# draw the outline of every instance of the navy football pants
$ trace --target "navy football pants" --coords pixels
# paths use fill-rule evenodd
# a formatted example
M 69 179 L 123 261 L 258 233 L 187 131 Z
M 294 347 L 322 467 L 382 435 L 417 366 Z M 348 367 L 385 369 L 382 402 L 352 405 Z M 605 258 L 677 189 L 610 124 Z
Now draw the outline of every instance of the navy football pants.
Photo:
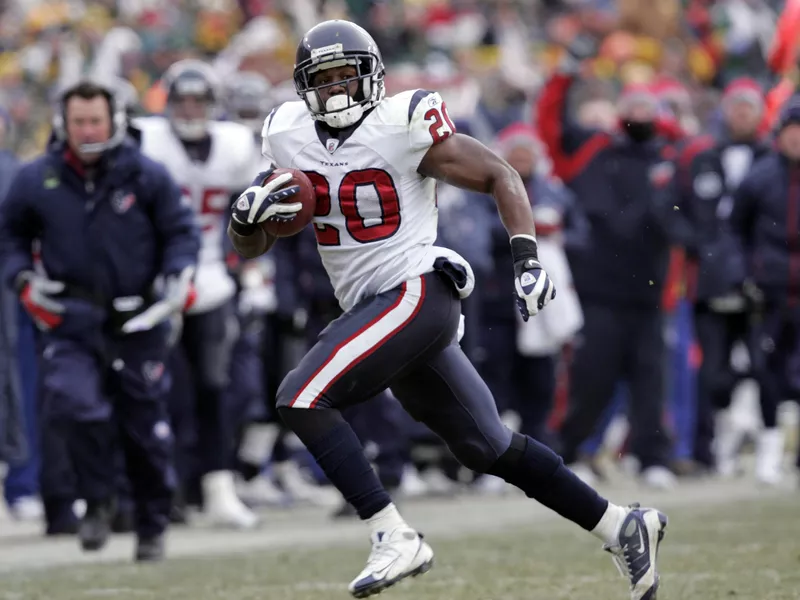
M 424 423 L 445 441 L 458 460 L 472 470 L 485 473 L 510 446 L 512 434 L 500 420 L 494 400 L 488 388 L 457 344 L 456 335 L 460 312 L 460 302 L 449 279 L 438 271 L 409 281 L 395 289 L 366 299 L 334 321 L 320 334 L 318 342 L 284 380 L 278 392 L 278 408 L 306 409 L 343 408 L 366 401 L 389 387 L 408 413 L 415 419 Z

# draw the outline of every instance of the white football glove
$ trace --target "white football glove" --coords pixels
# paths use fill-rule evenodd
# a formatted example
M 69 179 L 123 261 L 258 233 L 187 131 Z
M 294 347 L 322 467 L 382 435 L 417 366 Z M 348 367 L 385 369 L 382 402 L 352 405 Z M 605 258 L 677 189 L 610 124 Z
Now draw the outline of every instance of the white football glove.
M 191 289 L 194 267 L 187 267 L 177 275 L 168 276 L 165 281 L 165 291 L 163 299 L 155 303 L 138 315 L 127 321 L 123 324 L 121 329 L 123 333 L 127 334 L 136 332 L 149 331 L 161 323 L 177 314 L 182 313 L 186 305 Z
M 533 236 L 518 235 L 511 238 L 512 256 L 514 261 L 515 285 L 515 296 L 518 309 L 524 321 L 527 321 L 529 317 L 534 316 L 551 300 L 556 296 L 555 286 L 538 260 L 536 240 Z
M 31 271 L 27 271 L 20 274 L 17 278 L 16 285 L 20 292 L 20 300 L 26 310 L 40 330 L 47 331 L 58 325 L 62 322 L 62 315 L 65 311 L 64 305 L 52 297 L 65 290 L 65 284 L 59 281 L 55 281 Z
M 231 219 L 240 225 L 254 225 L 270 219 L 285 221 L 292 220 L 302 208 L 302 203 L 298 202 L 286 204 L 280 201 L 296 194 L 300 190 L 299 186 L 293 186 L 283 189 L 279 189 L 292 180 L 292 176 L 289 172 L 280 175 L 263 186 L 251 186 L 242 193 L 233 205 L 231 211 Z

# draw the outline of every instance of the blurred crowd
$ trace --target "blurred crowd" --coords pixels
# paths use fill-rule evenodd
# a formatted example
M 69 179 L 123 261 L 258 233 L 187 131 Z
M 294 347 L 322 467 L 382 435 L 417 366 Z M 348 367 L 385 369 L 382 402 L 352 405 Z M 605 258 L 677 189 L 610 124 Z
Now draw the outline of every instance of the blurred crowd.
M 51 116 L 59 92 L 83 75 L 112 85 L 131 117 L 163 113 L 167 102 L 162 76 L 175 61 L 193 57 L 209 63 L 222 83 L 220 118 L 246 123 L 257 134 L 264 117 L 278 103 L 297 99 L 292 80 L 293 53 L 300 35 L 319 20 L 347 17 L 363 25 L 376 38 L 386 64 L 388 94 L 417 87 L 440 91 L 460 132 L 476 137 L 502 155 L 524 177 L 534 208 L 543 262 L 559 287 L 559 298 L 539 317 L 522 325 L 512 304 L 509 242 L 490 200 L 442 185 L 439 189 L 440 241 L 468 258 L 477 275 L 477 291 L 465 304 L 466 334 L 461 344 L 487 381 L 506 420 L 518 430 L 555 445 L 586 480 L 607 476 L 606 452 L 653 488 L 672 489 L 681 477 L 737 474 L 739 453 L 748 436 L 756 443 L 756 476 L 765 483 L 779 483 L 787 447 L 773 407 L 754 419 L 731 414 L 731 398 L 764 386 L 751 352 L 766 311 L 741 285 L 765 294 L 748 276 L 706 294 L 700 284 L 710 278 L 696 230 L 718 213 L 681 223 L 669 214 L 664 236 L 627 205 L 615 204 L 615 195 L 630 199 L 646 186 L 653 202 L 673 212 L 690 214 L 682 202 L 728 203 L 758 157 L 769 153 L 782 102 L 793 90 L 794 67 L 778 72 L 770 62 L 782 0 L 97 0 L 5 0 L 0 18 L 0 111 L 4 154 L 26 160 L 43 151 L 51 133 Z M 238 283 L 237 306 L 242 339 L 254 340 L 255 353 L 237 367 L 259 371 L 261 382 L 225 392 L 239 409 L 233 471 L 238 497 L 248 508 L 313 503 L 329 506 L 342 516 L 353 515 L 326 483 L 300 443 L 268 413 L 280 379 L 338 310 L 310 237 L 303 234 L 281 244 L 254 268 L 229 260 Z M 49 534 L 76 532 L 75 493 L 59 457 L 59 443 L 37 417 L 37 332 L 21 310 L 5 310 L 20 318 L 11 359 L 5 361 L 0 419 L 0 455 L 10 466 L 4 489 L 10 512 L 19 519 L 46 519 Z M 349 414 L 384 483 L 402 498 L 460 492 L 507 493 L 505 482 L 461 470 L 434 436 L 407 417 L 390 397 Z M 664 151 L 630 167 L 642 177 L 625 187 L 629 163 L 615 162 L 620 121 L 651 108 Z M 187 521 L 187 507 L 203 505 L 214 491 L 200 485 L 191 424 L 175 423 L 182 487 L 171 517 L 176 524 Z M 179 406 L 194 392 L 190 363 L 176 351 L 168 366 L 172 375 L 171 406 Z M 214 506 L 217 518 L 234 527 L 255 523 L 238 508 Z M 263 96 L 254 100 L 241 95 L 248 72 L 257 74 Z M 115 530 L 130 530 L 133 516 L 119 510 Z M 10 164 L 0 175 L 3 192 L 13 174 Z M 732 296 L 734 308 L 720 308 L 719 297 Z M 727 154 L 723 147 L 746 147 L 748 152 Z M 603 256 L 617 265 L 607 273 Z M 618 286 L 620 268 L 629 279 Z M 780 402 L 793 394 L 778 392 Z
M 374 34 L 390 69 L 387 81 L 389 92 L 421 84 L 451 92 L 452 111 L 467 116 L 475 111 L 479 96 L 494 112 L 537 89 L 558 54 L 558 48 L 578 31 L 589 31 L 605 37 L 601 60 L 593 67 L 599 80 L 613 84 L 662 78 L 671 93 L 691 103 L 701 120 L 714 104 L 714 92 L 744 73 L 755 77 L 763 84 L 769 84 L 765 61 L 781 0 L 725 0 L 663 0 L 653 3 L 630 0 L 546 0 L 536 1 L 418 0 L 399 2 L 364 0 L 230 0 L 168 1 L 5 0 L 0 20 L 0 76 L 3 105 L 13 125 L 8 145 L 25 158 L 41 150 L 47 138 L 47 116 L 59 87 L 83 73 L 105 78 L 121 77 L 132 84 L 146 112 L 161 112 L 165 99 L 157 84 L 165 69 L 179 58 L 194 57 L 211 60 L 224 78 L 238 71 L 258 71 L 276 85 L 290 78 L 295 40 L 318 19 L 352 16 Z M 491 123 L 496 130 L 503 123 Z

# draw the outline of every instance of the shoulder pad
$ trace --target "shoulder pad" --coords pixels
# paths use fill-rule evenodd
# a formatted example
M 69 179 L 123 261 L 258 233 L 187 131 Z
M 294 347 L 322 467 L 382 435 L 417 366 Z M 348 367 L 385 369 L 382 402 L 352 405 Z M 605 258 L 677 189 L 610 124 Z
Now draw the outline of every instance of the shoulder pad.
M 269 114 L 265 120 L 262 132 L 262 136 L 266 136 L 284 132 L 313 122 L 304 101 L 293 101 L 291 102 L 286 102 L 278 106 Z
M 167 129 L 169 126 L 168 120 L 164 117 L 160 116 L 145 116 L 141 117 L 135 117 L 131 119 L 130 124 L 142 131 L 158 130 L 163 129 Z
M 223 143 L 238 144 L 248 143 L 252 146 L 253 134 L 249 128 L 242 124 L 231 121 L 211 121 L 209 124 L 209 132 L 213 138 L 218 139 Z
M 409 127 L 412 123 L 412 119 L 419 106 L 426 106 L 430 103 L 437 106 L 441 104 L 441 97 L 437 92 L 419 89 L 405 91 L 384 99 L 378 107 L 379 114 L 384 123 L 398 126 Z

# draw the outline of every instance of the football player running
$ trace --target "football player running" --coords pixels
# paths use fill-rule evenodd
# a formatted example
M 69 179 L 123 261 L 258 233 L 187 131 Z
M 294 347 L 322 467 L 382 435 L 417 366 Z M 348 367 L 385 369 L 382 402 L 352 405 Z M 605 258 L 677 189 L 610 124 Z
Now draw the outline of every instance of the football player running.
M 417 531 L 403 519 L 367 461 L 356 436 L 340 414 L 341 407 L 364 401 L 388 386 L 410 414 L 437 433 L 466 468 L 499 477 L 600 539 L 630 583 L 632 600 L 654 600 L 658 585 L 657 552 L 668 518 L 655 509 L 615 506 L 577 478 L 551 449 L 502 425 L 490 392 L 456 342 L 461 300 L 471 292 L 474 282 L 469 265 L 456 253 L 434 246 L 437 225 L 436 180 L 493 196 L 510 238 L 514 273 L 513 288 L 523 320 L 536 315 L 555 295 L 554 285 L 538 260 L 533 218 L 524 186 L 513 168 L 474 139 L 456 133 L 440 94 L 416 89 L 384 99 L 384 66 L 374 40 L 361 28 L 347 21 L 327 21 L 309 30 L 298 47 L 293 79 L 302 101 L 286 103 L 274 110 L 263 126 L 263 152 L 276 167 L 303 169 L 315 185 L 318 200 L 314 223 L 320 254 L 344 313 L 321 333 L 317 343 L 282 383 L 277 402 L 280 415 L 311 451 L 326 474 L 371 529 L 372 549 L 365 568 L 348 586 L 356 598 L 375 594 L 408 576 L 422 574 L 432 566 L 433 550 Z M 228 233 L 239 252 L 250 258 L 264 253 L 275 241 L 258 225 L 267 219 L 285 218 L 289 206 L 298 211 L 301 203 L 276 203 L 275 186 L 252 187 L 234 204 Z
M 147 156 L 164 164 L 184 193 L 184 201 L 195 208 L 202 234 L 202 244 L 195 281 L 196 301 L 184 320 L 181 343 L 191 366 L 196 392 L 196 417 L 202 488 L 205 511 L 214 523 L 249 529 L 259 520 L 236 496 L 232 472 L 233 452 L 229 450 L 233 434 L 224 394 L 229 378 L 231 355 L 238 333 L 238 324 L 231 301 L 236 291 L 236 283 L 228 272 L 223 248 L 225 219 L 231 200 L 249 185 L 253 170 L 259 170 L 263 159 L 253 147 L 252 132 L 241 124 L 215 120 L 220 94 L 219 84 L 211 67 L 203 62 L 189 59 L 177 62 L 168 69 L 162 80 L 167 92 L 166 117 L 146 117 L 135 120 L 142 133 L 142 150 Z
M 241 439 L 237 439 L 237 458 L 239 474 L 237 484 L 237 493 L 251 507 L 284 503 L 283 491 L 261 473 L 277 436 L 277 425 L 261 423 L 261 417 L 255 421 L 244 423 Z M 272 311 L 276 301 L 273 277 L 266 277 L 274 268 L 273 257 L 264 256 L 256 260 L 244 261 L 237 266 L 240 286 L 238 305 L 242 333 L 232 354 L 257 352 L 261 358 L 263 342 L 258 339 L 258 347 L 248 347 L 247 322 L 257 318 L 263 327 L 264 314 Z M 260 134 L 264 119 L 275 105 L 271 97 L 272 87 L 269 81 L 259 74 L 250 72 L 236 72 L 225 83 L 225 109 L 227 118 L 245 126 L 250 130 L 260 155 Z M 248 379 L 258 378 L 257 383 L 262 397 L 264 391 L 264 370 L 260 369 L 255 373 L 247 373 Z M 236 375 L 232 372 L 229 392 L 233 398 L 242 391 Z M 258 397 L 259 405 L 249 407 L 247 412 L 265 416 L 262 398 Z M 234 357 L 233 370 L 237 368 L 237 361 Z

